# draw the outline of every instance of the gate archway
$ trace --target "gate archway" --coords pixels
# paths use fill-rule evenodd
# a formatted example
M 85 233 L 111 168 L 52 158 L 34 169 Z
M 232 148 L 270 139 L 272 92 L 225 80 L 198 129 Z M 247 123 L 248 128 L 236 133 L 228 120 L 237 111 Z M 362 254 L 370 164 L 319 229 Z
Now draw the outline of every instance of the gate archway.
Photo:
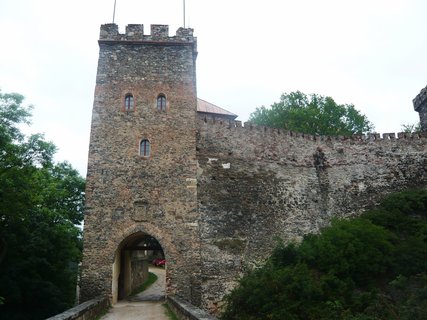
M 165 261 L 165 254 L 162 247 L 156 238 L 146 233 L 139 232 L 129 236 L 121 242 L 116 251 L 113 266 L 112 291 L 112 302 L 113 304 L 120 300 L 125 299 L 137 290 L 148 278 L 150 265 L 155 259 Z

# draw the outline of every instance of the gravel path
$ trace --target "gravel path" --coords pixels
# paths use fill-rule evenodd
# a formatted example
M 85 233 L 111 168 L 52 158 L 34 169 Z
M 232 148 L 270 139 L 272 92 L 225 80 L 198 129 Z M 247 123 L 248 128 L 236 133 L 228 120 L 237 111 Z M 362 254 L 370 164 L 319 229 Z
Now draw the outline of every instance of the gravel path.
M 163 301 L 165 297 L 165 269 L 161 268 L 150 267 L 149 272 L 155 273 L 158 277 L 157 281 L 153 283 L 150 287 L 141 293 L 132 297 L 127 299 L 129 301 Z
M 154 273 L 158 276 L 158 280 L 153 284 L 148 289 L 141 293 L 126 300 L 120 301 L 111 308 L 110 311 L 100 320 L 169 320 L 165 314 L 165 309 L 162 305 L 164 301 L 165 293 L 165 270 L 158 268 L 150 268 L 149 271 Z

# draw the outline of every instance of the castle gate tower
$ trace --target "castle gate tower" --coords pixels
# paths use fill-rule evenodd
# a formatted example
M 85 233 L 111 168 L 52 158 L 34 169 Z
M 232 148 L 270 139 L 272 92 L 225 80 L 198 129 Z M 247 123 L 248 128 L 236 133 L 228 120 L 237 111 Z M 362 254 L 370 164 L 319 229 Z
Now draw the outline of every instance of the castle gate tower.
M 154 237 L 161 245 L 167 262 L 166 273 L 166 294 L 178 294 L 196 305 L 200 305 L 200 251 L 197 208 L 195 121 L 197 103 L 195 62 L 197 54 L 196 40 L 191 29 L 180 28 L 174 36 L 168 36 L 168 25 L 151 25 L 151 35 L 144 35 L 143 25 L 127 25 L 125 34 L 119 34 L 117 24 L 101 25 L 99 45 L 100 49 L 92 118 L 86 193 L 86 205 L 84 231 L 84 247 L 81 284 L 81 302 L 99 295 L 109 294 L 113 303 L 120 298 L 120 289 L 129 290 L 130 285 L 119 281 L 130 281 L 127 262 L 123 260 L 129 249 L 145 237 Z

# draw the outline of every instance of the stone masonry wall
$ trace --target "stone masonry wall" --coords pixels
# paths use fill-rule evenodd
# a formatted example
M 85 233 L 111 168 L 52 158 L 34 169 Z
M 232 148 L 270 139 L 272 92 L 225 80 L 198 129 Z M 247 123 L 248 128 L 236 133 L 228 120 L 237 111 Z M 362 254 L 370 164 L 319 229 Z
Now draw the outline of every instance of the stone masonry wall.
M 425 88 L 421 90 L 421 92 L 417 95 L 413 101 L 414 108 L 419 114 L 420 119 L 421 131 L 426 132 L 427 132 L 427 85 Z
M 263 261 L 273 248 L 278 237 L 286 241 L 300 240 L 306 233 L 317 232 L 329 222 L 332 217 L 348 217 L 358 215 L 365 209 L 373 206 L 388 193 L 412 187 L 427 188 L 427 137 L 420 134 L 412 136 L 400 134 L 397 140 L 393 134 L 362 136 L 348 138 L 338 137 L 334 138 L 309 136 L 276 129 L 252 126 L 248 123 L 243 128 L 240 122 L 200 122 L 198 123 L 197 140 L 198 178 L 198 200 L 201 231 L 203 271 L 202 295 L 203 307 L 216 313 L 223 295 L 235 285 L 235 281 L 244 269 Z
M 101 27 L 100 51 L 93 109 L 87 179 L 81 295 L 82 302 L 98 295 L 112 295 L 112 266 L 118 249 L 125 239 L 139 232 L 155 237 L 161 244 L 168 262 L 167 273 L 167 293 L 176 293 L 195 304 L 200 304 L 200 269 L 199 238 L 197 224 L 195 130 L 196 96 L 195 61 L 197 53 L 196 42 L 191 29 L 179 29 L 176 36 L 168 37 L 167 26 L 152 25 L 152 34 L 148 36 L 143 35 L 143 25 L 129 25 L 125 35 L 118 34 L 117 25 L 109 24 Z M 139 156 L 139 144 L 142 139 L 149 139 L 151 146 L 151 154 L 149 158 Z M 165 112 L 157 111 L 157 96 L 161 93 L 167 97 L 167 107 Z M 134 96 L 134 108 L 128 112 L 124 108 L 124 98 L 129 92 Z

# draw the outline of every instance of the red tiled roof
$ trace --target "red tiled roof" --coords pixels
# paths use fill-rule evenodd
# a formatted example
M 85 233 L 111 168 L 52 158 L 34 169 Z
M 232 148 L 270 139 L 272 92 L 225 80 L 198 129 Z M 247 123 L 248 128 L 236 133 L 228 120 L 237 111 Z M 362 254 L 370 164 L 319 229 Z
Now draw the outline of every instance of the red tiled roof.
M 213 104 L 199 98 L 197 98 L 197 110 L 198 112 L 209 113 L 224 115 L 232 117 L 237 117 L 237 115 L 226 110 Z

